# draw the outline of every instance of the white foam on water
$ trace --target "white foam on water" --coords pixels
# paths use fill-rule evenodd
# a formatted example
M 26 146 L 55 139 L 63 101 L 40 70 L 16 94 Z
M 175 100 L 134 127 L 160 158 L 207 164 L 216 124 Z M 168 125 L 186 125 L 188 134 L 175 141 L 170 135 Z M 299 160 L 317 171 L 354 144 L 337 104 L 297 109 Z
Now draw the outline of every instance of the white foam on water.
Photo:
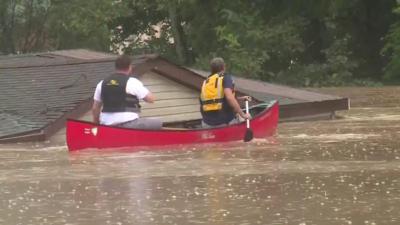
M 36 143 L 17 143 L 15 144 L 0 144 L 0 151 L 10 151 L 17 152 L 36 151 L 68 151 L 68 149 L 66 145 L 51 146 L 47 143 L 48 144 Z
M 382 135 L 376 134 L 362 134 L 349 133 L 345 134 L 329 134 L 313 135 L 301 134 L 293 136 L 290 138 L 301 139 L 309 139 L 325 141 L 334 141 L 353 140 L 358 140 L 365 139 L 373 137 L 379 137 Z
M 171 161 L 160 161 L 148 163 L 140 163 L 140 161 L 130 161 L 118 163 L 97 163 L 90 165 L 77 164 L 72 167 L 65 167 L 60 174 L 60 170 L 49 170 L 45 167 L 23 168 L 17 171 L 9 170 L 0 175 L 0 181 L 35 181 L 46 180 L 50 177 L 61 180 L 80 180 L 84 179 L 91 180 L 96 180 L 100 178 L 113 178 L 118 179 L 159 177 L 208 176 L 218 174 L 238 176 L 252 174 L 269 174 L 276 173 L 283 174 L 306 173 L 323 173 L 381 171 L 400 171 L 400 161 L 312 161 L 268 161 L 260 162 L 249 159 L 236 159 L 224 160 L 223 164 L 219 160 L 199 159 L 189 159 L 187 160 Z
M 66 145 L 62 146 L 55 146 L 41 147 L 36 150 L 45 151 L 68 151 L 68 149 Z
M 374 121 L 378 120 L 383 121 L 399 121 L 400 119 L 400 115 L 395 115 L 381 114 L 375 115 L 371 114 L 373 115 L 363 117 L 359 116 L 346 116 L 346 120 L 359 121 L 366 121 L 364 120 L 370 121 Z

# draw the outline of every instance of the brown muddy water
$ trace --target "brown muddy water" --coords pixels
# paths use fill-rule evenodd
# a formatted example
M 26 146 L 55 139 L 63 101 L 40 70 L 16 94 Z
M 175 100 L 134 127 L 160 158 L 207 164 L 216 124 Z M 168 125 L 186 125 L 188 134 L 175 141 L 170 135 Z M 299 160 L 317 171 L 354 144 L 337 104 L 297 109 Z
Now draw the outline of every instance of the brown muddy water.
M 128 152 L 112 152 L 84 151 L 69 155 L 65 146 L 53 146 L 46 144 L 0 145 L 0 224 L 71 224 L 217 224 L 221 225 L 284 224 L 306 225 L 313 224 L 400 224 L 400 108 L 379 106 L 375 107 L 359 105 L 348 112 L 339 113 L 342 119 L 327 121 L 280 123 L 278 136 L 267 140 L 257 140 L 249 144 L 239 142 L 222 145 L 206 145 L 180 146 L 169 149 L 154 149 L 150 151 Z

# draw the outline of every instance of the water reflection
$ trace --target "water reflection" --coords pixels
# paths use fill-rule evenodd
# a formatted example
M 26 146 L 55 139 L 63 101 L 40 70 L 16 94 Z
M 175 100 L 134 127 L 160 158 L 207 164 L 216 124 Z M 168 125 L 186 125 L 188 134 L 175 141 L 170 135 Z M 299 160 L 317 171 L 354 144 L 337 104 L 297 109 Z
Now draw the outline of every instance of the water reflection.
M 179 146 L 172 149 L 153 149 L 149 151 L 130 152 L 125 150 L 103 152 L 89 151 L 69 154 L 65 147 L 27 146 L 4 145 L 0 147 L 0 224 L 196 224 L 308 224 L 399 224 L 400 198 L 400 159 L 399 118 L 396 109 L 374 109 L 374 114 L 368 109 L 354 109 L 341 120 L 291 123 L 280 124 L 279 133 L 275 139 L 245 143 L 238 142 L 225 145 L 207 145 Z

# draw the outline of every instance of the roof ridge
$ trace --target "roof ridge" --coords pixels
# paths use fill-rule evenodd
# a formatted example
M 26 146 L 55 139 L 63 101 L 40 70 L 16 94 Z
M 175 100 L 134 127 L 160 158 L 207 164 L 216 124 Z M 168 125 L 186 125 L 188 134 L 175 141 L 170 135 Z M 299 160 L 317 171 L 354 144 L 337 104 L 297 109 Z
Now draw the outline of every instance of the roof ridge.
M 56 62 L 38 65 L 17 66 L 11 66 L 1 67 L 0 65 L 0 69 L 11 69 L 30 68 L 49 67 L 65 66 L 72 65 L 86 64 L 97 63 L 112 62 L 116 59 L 114 58 L 107 58 L 105 59 L 96 59 L 84 60 L 74 59 L 74 61 L 66 62 Z
M 58 61 L 54 62 L 47 62 L 42 64 L 32 65 L 27 65 L 23 66 L 17 65 L 1 66 L 0 64 L 0 69 L 17 69 L 30 68 L 51 67 L 64 66 L 73 65 L 86 64 L 99 63 L 110 62 L 114 61 L 119 56 L 116 54 L 114 55 L 109 53 L 109 57 L 90 59 L 76 58 L 69 56 L 66 54 L 57 54 L 61 51 L 54 51 L 52 52 L 47 52 L 30 54 L 12 55 L 9 56 L 28 57 L 32 56 L 41 57 L 51 57 L 51 55 L 64 57 L 69 58 L 67 62 L 62 62 Z M 151 60 L 160 57 L 158 54 L 143 54 L 141 55 L 132 56 L 132 61 L 139 60 Z M 64 51 L 69 51 L 68 49 Z M 95 50 L 91 52 L 96 52 Z M 63 51 L 65 50 L 60 50 Z M 100 53 L 102 52 L 97 52 Z

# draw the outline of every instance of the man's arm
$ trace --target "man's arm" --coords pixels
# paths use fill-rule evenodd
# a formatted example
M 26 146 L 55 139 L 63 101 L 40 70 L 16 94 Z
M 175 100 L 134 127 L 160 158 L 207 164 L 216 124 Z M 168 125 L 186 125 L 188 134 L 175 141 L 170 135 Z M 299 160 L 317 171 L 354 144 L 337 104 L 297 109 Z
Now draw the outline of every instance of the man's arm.
M 235 113 L 239 114 L 243 119 L 251 119 L 251 117 L 250 115 L 245 113 L 241 110 L 240 106 L 235 97 L 233 93 L 231 88 L 224 88 L 224 93 L 228 103 L 233 109 Z
M 93 103 L 92 109 L 93 121 L 94 123 L 99 124 L 100 122 L 100 115 L 102 104 L 101 102 L 94 100 Z
M 126 89 L 127 93 L 137 96 L 140 100 L 143 100 L 148 103 L 154 103 L 155 99 L 154 95 L 145 87 L 144 86 L 142 82 L 136 79 L 132 79 L 132 78 L 128 80 L 128 83 Z

